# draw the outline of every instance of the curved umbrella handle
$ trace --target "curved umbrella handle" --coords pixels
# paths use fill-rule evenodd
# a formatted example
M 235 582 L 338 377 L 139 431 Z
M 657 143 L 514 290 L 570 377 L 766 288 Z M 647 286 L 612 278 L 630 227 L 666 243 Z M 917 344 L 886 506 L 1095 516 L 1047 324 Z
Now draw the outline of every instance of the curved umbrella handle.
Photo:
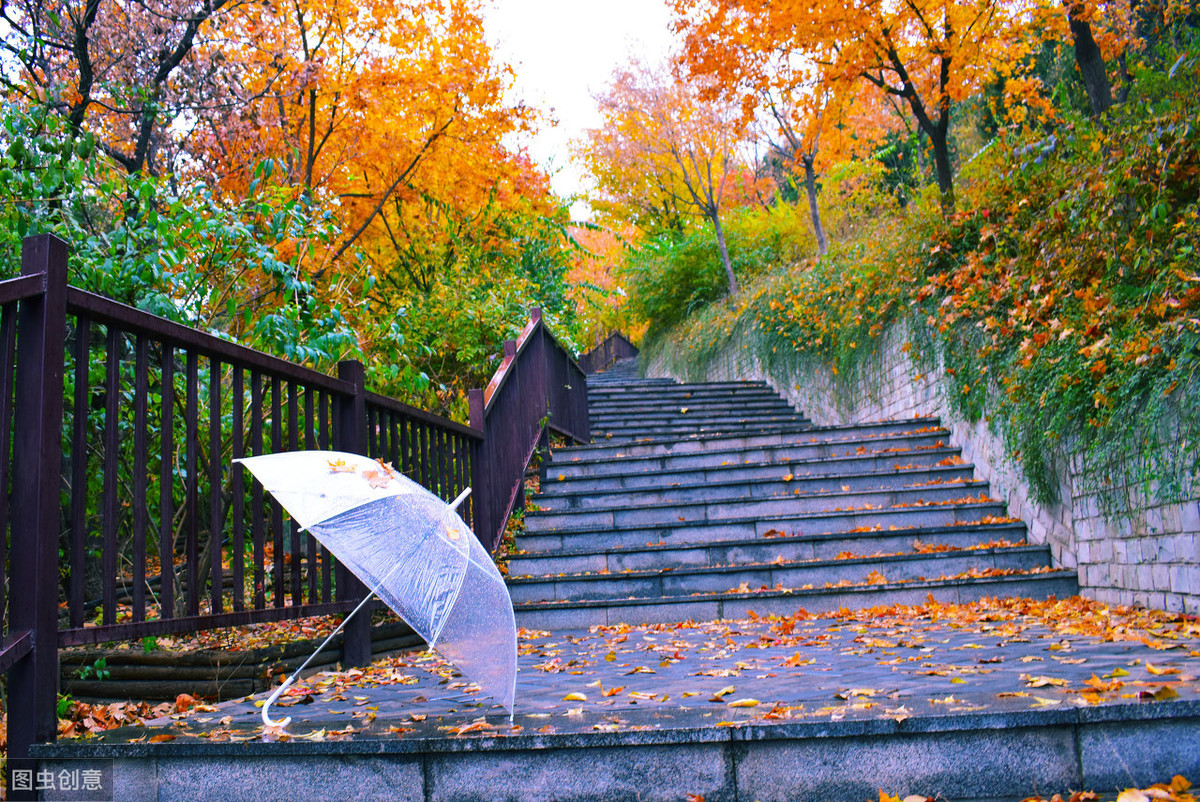
M 263 704 L 261 715 L 262 721 L 266 727 L 285 728 L 292 720 L 290 716 L 277 720 L 270 719 L 269 710 L 271 706 L 300 676 L 303 671 L 310 663 L 346 625 L 353 616 L 374 597 L 377 591 L 399 566 L 398 563 L 342 621 L 339 625 L 305 661 L 301 666 L 288 677 L 271 695 Z M 471 492 L 469 485 L 461 492 L 449 506 L 451 510 L 455 510 L 467 497 Z

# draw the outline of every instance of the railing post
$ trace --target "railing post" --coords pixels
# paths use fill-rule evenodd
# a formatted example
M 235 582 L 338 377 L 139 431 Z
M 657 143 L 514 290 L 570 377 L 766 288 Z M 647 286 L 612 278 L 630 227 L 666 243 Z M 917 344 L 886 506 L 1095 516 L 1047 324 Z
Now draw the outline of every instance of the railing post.
M 336 449 L 358 454 L 368 454 L 368 435 L 366 405 L 365 370 L 360 362 L 351 360 L 338 363 L 338 377 L 354 386 L 353 396 L 338 398 L 334 438 Z M 370 611 L 364 611 L 350 620 L 344 630 L 343 653 L 343 662 L 346 667 L 368 665 L 372 659 Z M 362 598 L 369 592 L 366 586 L 350 571 L 338 562 L 338 574 L 339 600 Z
M 58 543 L 60 508 L 68 245 L 51 234 L 25 238 L 22 250 L 22 275 L 43 274 L 45 293 L 19 303 L 14 424 L 10 590 L 10 633 L 33 631 L 33 650 L 13 666 L 9 675 L 8 757 L 24 759 L 32 743 L 54 741 L 56 734 L 57 651 Z
M 471 471 L 472 493 L 469 499 L 472 511 L 472 526 L 476 536 L 489 552 L 493 544 L 492 540 L 495 534 L 492 522 L 492 496 L 491 471 L 489 465 L 489 456 L 493 444 L 487 434 L 485 422 L 485 402 L 483 389 L 468 389 L 469 425 L 484 434 L 482 440 L 472 441 Z

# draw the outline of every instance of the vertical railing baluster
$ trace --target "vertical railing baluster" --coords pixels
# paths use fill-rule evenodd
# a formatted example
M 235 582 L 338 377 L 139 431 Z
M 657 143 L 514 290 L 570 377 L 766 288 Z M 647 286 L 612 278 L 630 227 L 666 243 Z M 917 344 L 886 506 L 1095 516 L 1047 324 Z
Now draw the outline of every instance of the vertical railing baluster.
M 407 476 L 412 476 L 412 460 L 410 451 L 411 447 L 410 428 L 410 419 L 406 416 L 399 418 L 400 436 L 400 456 L 396 466 L 399 471 Z
M 422 421 L 419 426 L 420 438 L 420 463 L 421 483 L 426 486 L 430 485 L 431 467 L 432 462 L 430 451 L 430 428 L 426 422 Z
M 439 492 L 442 499 L 448 502 L 453 500 L 455 494 L 452 488 L 452 483 L 450 479 L 450 468 L 448 434 L 444 429 L 437 429 L 438 453 Z
M 209 384 L 209 495 L 210 507 L 209 511 L 210 585 L 210 598 L 211 612 L 215 614 L 223 612 L 222 596 L 224 587 L 223 566 L 223 551 L 224 529 L 222 515 L 223 460 L 222 455 L 222 392 L 223 366 L 216 358 L 209 360 L 210 379 Z
M 164 343 L 162 347 L 160 374 L 160 465 L 159 532 L 160 586 L 160 618 L 174 618 L 175 579 L 174 562 L 174 469 L 174 353 L 172 345 Z
M 333 421 L 330 414 L 329 393 L 323 390 L 319 397 L 319 422 L 318 439 L 319 447 L 323 450 L 330 450 L 332 441 Z M 328 603 L 332 601 L 332 556 L 322 544 L 320 551 L 320 559 L 322 576 L 321 602 Z
M 289 515 L 289 525 L 291 560 L 291 603 L 299 606 L 302 602 L 301 594 L 302 584 L 301 570 L 302 566 L 301 538 L 298 524 Z M 299 423 L 298 416 L 299 412 L 298 387 L 297 382 L 291 381 L 288 384 L 288 450 L 295 451 L 300 449 Z
M 231 466 L 232 531 L 231 566 L 233 587 L 232 594 L 232 609 L 240 613 L 245 607 L 244 583 L 245 537 L 245 493 L 244 482 L 245 470 L 240 466 Z M 231 436 L 231 457 L 235 459 L 245 456 L 244 443 L 244 383 L 242 366 L 231 364 Z
M 260 482 L 253 480 L 251 506 L 251 533 L 253 544 L 254 586 L 254 608 L 259 610 L 266 608 L 265 593 L 265 509 L 263 488 Z M 255 370 L 251 372 L 251 447 L 253 455 L 263 455 L 263 377 L 259 371 Z
M 201 590 L 198 586 L 199 580 L 199 551 L 198 547 L 199 531 L 199 488 L 198 465 L 199 436 L 198 425 L 198 398 L 199 392 L 198 359 L 195 350 L 188 350 L 185 361 L 186 377 L 185 445 L 186 452 L 185 513 L 186 587 L 186 609 L 189 615 L 198 615 Z
M 70 576 L 68 608 L 70 627 L 84 626 L 84 599 L 87 515 L 88 450 L 87 446 L 89 403 L 90 321 L 83 316 L 77 319 L 74 359 L 75 394 L 72 418 L 73 430 L 71 444 L 72 481 L 70 534 L 71 552 L 69 556 Z M 6 432 L 2 442 L 7 446 L 8 437 Z M 5 399 L 10 395 L 6 389 Z
M 318 598 L 317 591 L 318 581 L 317 542 L 311 533 L 306 533 L 306 559 L 308 603 L 315 603 Z M 304 450 L 316 450 L 316 432 L 319 422 L 314 419 L 314 400 L 315 388 L 308 386 L 304 392 Z
M 400 441 L 400 434 L 401 418 L 398 413 L 393 413 L 389 415 L 389 434 L 391 451 L 389 456 L 390 461 L 397 470 L 401 470 Z
M 148 448 L 149 340 L 143 335 L 138 335 L 135 342 L 134 413 L 134 444 L 132 485 L 134 497 L 130 500 L 133 507 L 133 584 L 132 591 L 133 621 L 143 621 L 146 617 L 146 543 L 149 524 L 147 504 L 148 486 Z
M 17 304 L 11 303 L 4 306 L 0 316 L 0 383 L 0 610 L 7 611 L 8 567 L 8 551 L 10 511 L 11 450 L 13 399 L 13 386 L 15 359 Z M 77 614 L 82 623 L 82 575 L 79 580 L 78 601 L 79 610 Z M 72 584 L 71 589 L 73 595 L 76 590 Z M 10 626 L 4 631 L 12 631 Z
M 114 324 L 107 326 L 104 444 L 102 499 L 102 622 L 108 625 L 116 622 L 116 588 L 118 568 L 118 540 L 117 533 L 120 511 L 120 499 L 118 491 L 119 449 L 120 445 L 118 420 L 120 392 L 120 367 L 122 335 Z
M 270 504 L 272 511 L 271 523 L 273 552 L 272 563 L 272 603 L 274 607 L 283 607 L 285 601 L 283 518 L 282 506 L 272 497 Z M 271 421 L 272 453 L 280 453 L 283 449 L 282 402 L 281 397 L 281 381 L 279 375 L 272 375 L 271 380 Z

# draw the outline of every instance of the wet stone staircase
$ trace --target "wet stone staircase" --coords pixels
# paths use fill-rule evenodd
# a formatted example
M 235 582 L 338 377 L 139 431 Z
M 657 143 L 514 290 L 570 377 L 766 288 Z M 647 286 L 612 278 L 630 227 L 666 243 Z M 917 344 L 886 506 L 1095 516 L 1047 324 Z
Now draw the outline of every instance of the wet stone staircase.
M 621 364 L 588 378 L 594 443 L 555 451 L 543 468 L 541 487 L 525 517 L 526 528 L 509 563 L 509 584 L 519 627 L 552 629 L 745 617 L 750 610 L 760 615 L 899 604 L 966 602 L 989 596 L 1061 597 L 1077 593 L 1075 573 L 1051 569 L 1048 548 L 1026 543 L 1024 525 L 1008 514 L 949 441 L 949 433 L 934 419 L 898 420 L 848 426 L 816 427 L 762 382 L 677 383 L 669 379 L 638 379 L 632 364 Z

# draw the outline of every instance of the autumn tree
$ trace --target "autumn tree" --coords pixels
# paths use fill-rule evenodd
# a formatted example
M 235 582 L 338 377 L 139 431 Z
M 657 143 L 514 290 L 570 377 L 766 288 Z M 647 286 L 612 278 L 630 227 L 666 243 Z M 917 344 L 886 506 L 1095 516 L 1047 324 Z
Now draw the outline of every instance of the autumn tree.
M 0 48 L 15 69 L 0 73 L 8 93 L 29 103 L 44 103 L 67 119 L 70 137 L 76 137 L 86 128 L 97 137 L 107 155 L 128 171 L 160 174 L 171 171 L 179 151 L 178 132 L 170 129 L 184 115 L 197 113 L 225 102 L 214 79 L 223 62 L 219 49 L 209 49 L 206 58 L 197 53 L 232 10 L 257 13 L 242 0 L 139 0 L 123 3 L 112 0 L 86 0 L 70 3 L 46 3 L 41 0 L 16 0 L 2 4 L 0 15 L 5 23 Z
M 1010 73 L 1030 51 L 1026 32 L 1033 23 L 1036 0 L 1006 4 L 995 0 L 961 0 L 951 3 L 918 0 L 890 3 L 879 0 L 781 0 L 711 0 L 698 7 L 681 1 L 676 4 L 680 27 L 687 32 L 687 58 L 698 63 L 713 62 L 710 48 L 725 53 L 760 52 L 783 48 L 793 57 L 811 62 L 835 83 L 862 82 L 905 103 L 931 144 L 943 210 L 948 213 L 954 209 L 954 181 L 949 139 L 952 104 L 978 92 L 987 80 Z M 710 71 L 717 75 L 724 67 L 716 62 Z
M 603 119 L 602 126 L 587 133 L 586 155 L 601 191 L 617 199 L 636 223 L 645 210 L 680 210 L 707 220 L 713 227 L 731 296 L 737 294 L 738 286 L 729 256 L 722 223 L 732 179 L 746 172 L 737 152 L 744 142 L 745 127 L 737 107 L 666 69 L 652 69 L 636 61 L 629 66 L 616 70 L 606 91 L 597 97 Z

